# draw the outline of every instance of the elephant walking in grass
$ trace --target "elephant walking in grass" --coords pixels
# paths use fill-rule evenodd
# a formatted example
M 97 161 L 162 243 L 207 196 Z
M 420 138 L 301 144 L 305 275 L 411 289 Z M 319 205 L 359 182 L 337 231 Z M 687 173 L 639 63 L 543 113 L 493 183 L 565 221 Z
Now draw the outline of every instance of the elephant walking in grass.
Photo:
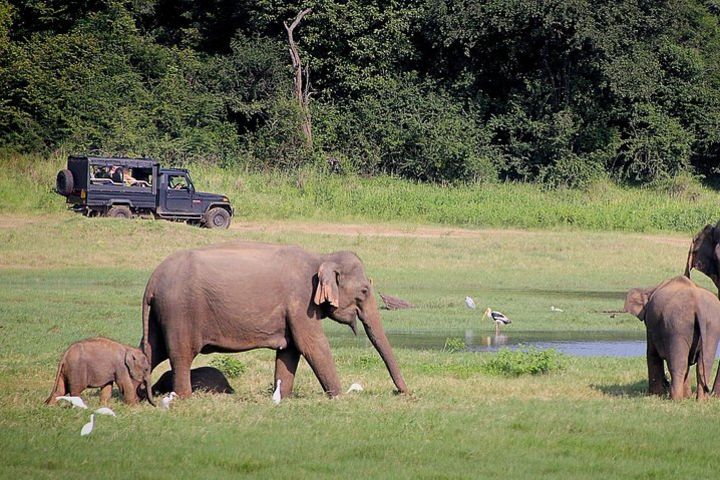
M 275 382 L 281 380 L 281 396 L 291 394 L 300 356 L 306 359 L 326 393 L 335 396 L 341 394 L 341 385 L 321 320 L 326 317 L 347 325 L 355 332 L 356 319 L 360 319 L 371 342 L 383 360 L 397 389 L 404 393 L 408 390 L 384 331 L 371 283 L 366 276 L 362 262 L 353 252 L 340 252 L 324 255 L 307 252 L 301 247 L 247 242 L 236 242 L 174 253 L 162 262 L 150 276 L 143 299 L 143 336 L 141 347 L 150 360 L 152 369 L 168 357 L 174 373 L 173 389 L 181 398 L 191 395 L 190 365 L 199 353 L 237 352 L 260 348 L 276 349 Z
M 101 337 L 96 337 L 74 343 L 65 351 L 60 361 L 52 391 L 44 403 L 52 405 L 57 402 L 56 397 L 65 395 L 78 396 L 87 388 L 100 388 L 100 404 L 106 405 L 111 396 L 113 382 L 117 385 L 126 404 L 134 404 L 146 398 L 154 406 L 150 388 L 151 370 L 148 360 L 141 350 Z
M 710 393 L 707 379 L 711 373 L 716 351 L 720 340 L 720 300 L 710 292 L 696 285 L 686 277 L 678 276 L 651 288 L 633 288 L 627 293 L 624 310 L 644 321 L 647 332 L 647 363 L 650 394 L 663 395 L 668 385 L 663 361 L 667 362 L 671 377 L 670 388 L 670 397 L 675 400 L 690 397 L 689 367 L 696 363 L 697 389 L 697 399 L 704 398 Z M 717 394 L 720 387 L 718 383 L 720 375 L 715 380 L 712 391 Z

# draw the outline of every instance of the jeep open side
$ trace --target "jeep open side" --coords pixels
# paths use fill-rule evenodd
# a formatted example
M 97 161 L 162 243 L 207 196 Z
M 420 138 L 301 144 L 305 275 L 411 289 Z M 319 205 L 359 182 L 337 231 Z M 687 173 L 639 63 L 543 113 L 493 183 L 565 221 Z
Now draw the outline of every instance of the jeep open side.
M 157 160 L 103 157 L 69 156 L 67 168 L 58 172 L 56 180 L 56 191 L 67 198 L 67 203 L 75 210 L 89 216 L 105 216 L 125 218 L 136 216 L 147 216 L 196 224 L 210 228 L 228 228 L 234 212 L 226 196 L 217 194 L 197 192 L 186 169 L 174 168 L 161 168 Z

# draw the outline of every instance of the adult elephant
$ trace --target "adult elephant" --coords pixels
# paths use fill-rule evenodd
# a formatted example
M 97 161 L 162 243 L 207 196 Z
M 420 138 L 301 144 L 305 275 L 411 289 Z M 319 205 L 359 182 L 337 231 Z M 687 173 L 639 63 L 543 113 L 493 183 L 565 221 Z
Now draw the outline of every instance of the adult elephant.
M 705 398 L 709 392 L 707 379 L 711 372 L 720 336 L 720 300 L 710 292 L 698 286 L 684 276 L 678 276 L 664 282 L 655 287 L 631 289 L 626 296 L 625 310 L 645 322 L 647 333 L 647 363 L 650 394 L 664 395 L 667 384 L 663 361 L 667 362 L 671 377 L 670 388 L 671 399 L 680 399 L 690 396 L 689 367 L 697 362 L 697 398 Z M 713 392 L 718 394 L 720 374 L 714 381 Z
M 714 226 L 708 224 L 694 237 L 689 250 L 686 265 L 685 276 L 689 278 L 692 268 L 697 269 L 706 275 L 711 279 L 718 289 L 720 295 L 720 222 Z
M 143 337 L 141 346 L 153 368 L 168 357 L 174 372 L 173 390 L 182 398 L 191 395 L 190 365 L 198 353 L 237 352 L 260 348 L 276 349 L 275 384 L 281 379 L 281 396 L 291 394 L 300 356 L 305 357 L 325 392 L 334 397 L 341 393 L 341 386 L 321 320 L 326 317 L 347 325 L 355 332 L 357 317 L 362 322 L 368 337 L 383 360 L 398 390 L 404 393 L 408 391 L 383 328 L 371 283 L 366 276 L 362 262 L 353 252 L 340 252 L 323 255 L 308 252 L 301 247 L 247 242 L 237 242 L 177 252 L 162 262 L 152 274 L 146 287 L 143 303 Z

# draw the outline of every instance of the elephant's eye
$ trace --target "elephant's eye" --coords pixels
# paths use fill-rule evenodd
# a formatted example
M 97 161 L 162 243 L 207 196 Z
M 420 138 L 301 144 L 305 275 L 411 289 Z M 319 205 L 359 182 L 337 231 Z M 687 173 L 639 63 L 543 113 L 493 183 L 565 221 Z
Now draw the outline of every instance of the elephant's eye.
M 370 290 L 366 287 L 364 287 L 361 289 L 361 293 L 363 296 L 367 296 L 369 291 Z

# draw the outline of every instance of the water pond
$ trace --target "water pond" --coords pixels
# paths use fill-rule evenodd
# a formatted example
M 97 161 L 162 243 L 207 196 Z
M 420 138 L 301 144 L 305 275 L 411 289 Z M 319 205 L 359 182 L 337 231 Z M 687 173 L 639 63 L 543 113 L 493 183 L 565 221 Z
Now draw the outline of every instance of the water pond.
M 462 331 L 401 332 L 389 332 L 388 337 L 392 346 L 398 348 L 425 349 L 461 348 L 464 343 L 466 351 L 487 352 L 494 352 L 504 347 L 509 348 L 534 347 L 542 349 L 553 348 L 565 354 L 579 356 L 600 356 L 623 357 L 644 356 L 646 349 L 645 333 L 641 331 L 545 331 L 513 331 L 507 329 L 498 335 L 486 330 L 469 330 Z M 359 332 L 357 337 L 338 334 L 329 336 L 332 344 L 347 346 L 372 346 L 366 336 Z

